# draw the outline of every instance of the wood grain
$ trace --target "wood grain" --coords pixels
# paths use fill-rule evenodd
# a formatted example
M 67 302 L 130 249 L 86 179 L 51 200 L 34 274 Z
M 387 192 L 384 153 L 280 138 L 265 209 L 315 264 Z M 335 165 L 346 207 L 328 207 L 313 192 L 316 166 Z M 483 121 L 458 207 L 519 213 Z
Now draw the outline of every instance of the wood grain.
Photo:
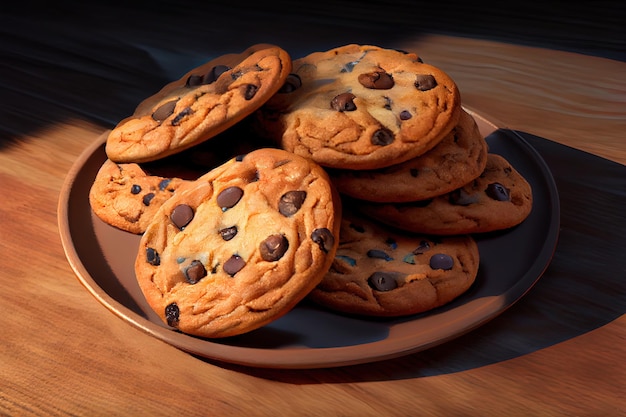
M 52 49 L 42 65 L 44 47 L 46 40 L 15 36 L 23 46 L 3 61 L 4 89 L 17 104 L 3 112 L 3 141 L 0 148 L 0 244 L 2 249 L 0 315 L 4 320 L 0 353 L 0 414 L 14 416 L 86 415 L 249 416 L 291 415 L 314 416 L 407 416 L 411 415 L 482 416 L 616 416 L 626 414 L 624 391 L 626 343 L 626 266 L 623 259 L 626 219 L 621 208 L 626 202 L 625 164 L 626 98 L 626 64 L 617 60 L 478 38 L 422 33 L 393 42 L 393 46 L 418 52 L 425 60 L 447 70 L 460 86 L 463 102 L 507 127 L 542 137 L 531 142 L 547 160 L 560 190 L 563 213 L 561 238 L 553 262 L 537 286 L 505 313 L 479 329 L 434 349 L 387 361 L 333 369 L 279 370 L 242 367 L 198 358 L 159 341 L 119 319 L 102 306 L 81 286 L 66 260 L 58 233 L 56 213 L 59 192 L 74 161 L 136 99 L 163 80 L 133 62 L 132 48 L 117 46 L 114 34 L 99 41 L 110 46 L 102 54 L 128 53 L 110 59 L 120 65 L 111 69 L 102 56 L 91 59 L 88 48 L 77 48 L 79 36 L 67 25 L 63 36 L 76 41 L 55 52 L 64 57 L 74 56 L 71 66 L 79 81 L 58 72 Z M 28 88 L 36 61 L 36 78 L 52 80 L 45 91 Z M 197 48 L 173 53 L 186 65 L 201 55 Z M 75 87 L 81 79 L 91 82 L 91 87 Z M 111 89 L 119 82 L 131 87 L 127 90 Z M 35 102 L 42 103 L 42 112 L 33 111 Z M 21 82 L 9 90 L 9 80 Z

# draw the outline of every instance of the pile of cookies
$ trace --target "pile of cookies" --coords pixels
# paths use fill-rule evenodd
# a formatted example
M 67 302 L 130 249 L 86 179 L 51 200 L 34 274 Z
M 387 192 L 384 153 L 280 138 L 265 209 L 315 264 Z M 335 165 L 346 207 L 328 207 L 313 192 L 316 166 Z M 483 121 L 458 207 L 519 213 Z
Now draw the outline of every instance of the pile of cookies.
M 524 221 L 533 205 L 530 184 L 502 157 L 490 153 L 472 115 L 463 109 L 457 84 L 441 69 L 423 62 L 416 54 L 368 45 L 348 45 L 294 59 L 279 46 L 260 44 L 238 54 L 225 55 L 196 68 L 138 105 L 134 114 L 118 123 L 106 140 L 107 159 L 96 176 L 89 197 L 93 212 L 107 224 L 142 236 L 134 265 L 138 283 L 148 302 L 165 323 L 185 333 L 208 338 L 227 337 L 249 332 L 282 316 L 305 298 L 334 311 L 365 316 L 394 317 L 420 313 L 445 305 L 468 290 L 477 277 L 480 255 L 473 234 L 507 229 Z

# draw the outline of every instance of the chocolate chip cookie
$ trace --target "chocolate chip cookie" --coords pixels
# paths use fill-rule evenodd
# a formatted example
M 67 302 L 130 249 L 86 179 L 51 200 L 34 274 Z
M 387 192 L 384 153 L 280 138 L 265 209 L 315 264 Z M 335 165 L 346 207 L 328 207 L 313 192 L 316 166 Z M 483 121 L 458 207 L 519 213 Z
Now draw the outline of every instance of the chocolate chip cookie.
M 407 202 L 428 199 L 454 190 L 466 184 L 481 174 L 486 166 L 488 147 L 473 117 L 463 110 L 458 124 L 439 144 L 424 154 L 399 164 L 376 170 L 357 170 L 337 169 L 328 171 L 332 180 L 340 193 L 359 199 L 376 202 Z
M 402 316 L 425 312 L 447 304 L 468 290 L 475 281 L 479 266 L 479 252 L 476 242 L 469 236 L 437 237 L 396 232 L 362 216 L 345 212 L 341 225 L 339 246 L 331 268 L 322 281 L 308 296 L 311 300 L 330 309 L 351 314 L 386 317 Z
M 326 167 L 349 169 L 376 169 L 405 161 L 426 152 L 442 140 L 457 123 L 460 116 L 460 94 L 454 81 L 443 71 L 435 66 L 423 63 L 416 54 L 373 46 L 352 44 L 321 52 L 316 52 L 293 61 L 293 70 L 283 88 L 255 115 L 259 132 L 263 135 L 272 136 L 284 149 L 312 159 Z
M 363 202 L 358 206 L 362 212 L 386 224 L 405 230 L 421 233 L 441 235 L 448 235 L 489 232 L 513 227 L 524 221 L 531 212 L 533 198 L 531 186 L 521 174 L 502 156 L 490 153 L 488 155 L 486 168 L 480 176 L 469 183 L 449 193 L 431 199 L 406 203 L 375 203 Z
M 210 338 L 232 336 L 256 329 L 285 314 L 320 282 L 333 260 L 337 248 L 341 213 L 341 202 L 325 171 L 314 162 L 283 150 L 266 148 L 257 150 L 231 160 L 209 172 L 183 193 L 176 194 L 161 207 L 141 239 L 135 267 L 138 282 L 149 304 L 167 324 L 185 333 Z
M 106 150 L 108 158 L 119 163 L 137 163 L 155 160 L 181 151 L 211 138 L 242 120 L 256 110 L 282 87 L 291 69 L 291 58 L 282 48 L 272 45 L 260 44 L 249 48 L 240 54 L 231 54 L 219 57 L 189 72 L 179 79 L 165 86 L 162 90 L 138 105 L 133 115 L 119 122 L 107 137 Z

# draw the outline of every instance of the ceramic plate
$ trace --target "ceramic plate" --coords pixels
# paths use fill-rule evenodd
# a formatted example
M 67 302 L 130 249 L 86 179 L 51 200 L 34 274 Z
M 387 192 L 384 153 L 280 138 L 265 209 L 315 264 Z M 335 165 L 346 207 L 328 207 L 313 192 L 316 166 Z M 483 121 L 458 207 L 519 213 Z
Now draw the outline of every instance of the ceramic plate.
M 248 366 L 291 369 L 331 367 L 371 362 L 405 355 L 436 346 L 475 329 L 503 312 L 522 297 L 539 279 L 551 260 L 557 243 L 559 227 L 559 202 L 557 190 L 549 169 L 538 153 L 517 132 L 501 128 L 475 111 L 468 109 L 475 117 L 489 144 L 490 152 L 502 155 L 527 179 L 533 188 L 534 206 L 530 216 L 520 225 L 510 230 L 476 237 L 481 255 L 479 272 L 473 288 L 450 304 L 423 314 L 395 319 L 370 319 L 349 317 L 333 313 L 304 302 L 281 318 L 262 328 L 240 336 L 224 339 L 208 340 L 182 334 L 167 327 L 148 306 L 135 280 L 133 265 L 140 237 L 119 230 L 107 225 L 94 216 L 89 205 L 88 194 L 96 174 L 106 158 L 104 147 L 105 135 L 83 152 L 69 172 L 60 196 L 58 214 L 60 233 L 66 256 L 81 283 L 105 307 L 124 320 L 155 337 L 185 351 L 210 359 Z

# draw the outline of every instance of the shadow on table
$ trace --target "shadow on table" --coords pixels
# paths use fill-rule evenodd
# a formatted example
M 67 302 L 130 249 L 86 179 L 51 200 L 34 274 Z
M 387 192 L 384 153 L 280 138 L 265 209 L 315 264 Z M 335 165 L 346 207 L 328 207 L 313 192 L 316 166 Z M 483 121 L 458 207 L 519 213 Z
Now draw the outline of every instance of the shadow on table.
M 221 366 L 262 378 L 297 384 L 328 383 L 387 380 L 426 377 L 461 372 L 520 357 L 582 335 L 605 325 L 626 313 L 626 210 L 626 167 L 622 165 L 528 134 L 522 135 L 542 155 L 552 172 L 559 190 L 561 207 L 561 233 L 553 260 L 543 276 L 528 294 L 501 315 L 483 326 L 454 340 L 422 352 L 390 360 L 341 368 L 336 372 L 329 373 L 322 370 L 284 370 L 251 368 L 226 364 Z

